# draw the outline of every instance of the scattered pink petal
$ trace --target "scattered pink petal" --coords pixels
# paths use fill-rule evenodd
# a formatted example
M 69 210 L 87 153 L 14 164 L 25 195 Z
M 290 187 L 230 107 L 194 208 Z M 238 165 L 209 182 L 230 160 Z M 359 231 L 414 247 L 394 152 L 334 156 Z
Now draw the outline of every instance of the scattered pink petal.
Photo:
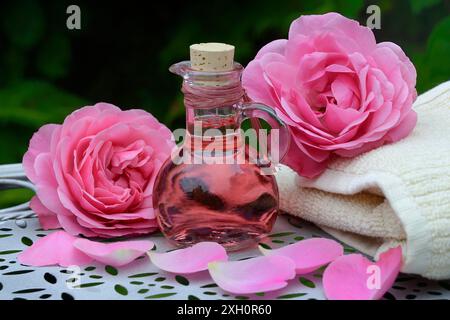
M 310 238 L 312 239 L 303 240 L 287 246 L 277 249 L 271 249 L 273 250 L 265 249 L 260 246 L 260 250 L 264 255 L 271 256 L 273 255 L 282 256 L 289 258 L 295 262 L 297 274 L 307 274 L 323 266 L 328 264 L 343 254 L 343 247 L 337 242 L 331 239 L 319 238 Z
M 202 271 L 208 269 L 208 263 L 216 261 L 226 261 L 228 258 L 226 251 L 221 245 L 214 242 L 201 242 L 187 248 L 173 251 L 166 253 L 148 252 L 151 262 L 159 268 L 168 272 L 186 274 Z
M 223 290 L 237 294 L 247 294 L 251 293 L 273 291 L 287 286 L 287 280 L 295 278 L 295 264 L 291 259 L 281 256 L 273 256 L 264 256 L 241 261 L 223 262 L 211 262 L 208 267 L 210 274 L 213 279 Z
M 101 263 L 117 267 L 125 265 L 133 261 L 137 258 L 143 255 L 153 247 L 154 243 L 150 241 L 126 241 L 110 243 L 104 243 L 96 242 L 85 239 L 77 239 L 73 244 L 76 248 L 88 256 Z
M 80 265 L 78 266 L 89 264 L 93 259 L 77 249 L 72 245 L 77 238 L 63 231 L 56 231 L 38 240 L 31 246 L 18 255 L 18 259 L 21 264 L 33 266 L 37 267 L 42 266 L 58 265 L 63 267 L 67 267 L 71 265 Z
M 390 289 L 396 278 L 400 270 L 402 263 L 402 250 L 400 246 L 389 250 L 380 255 L 379 260 L 375 263 L 370 261 L 360 254 L 351 254 L 340 257 L 331 263 L 325 271 L 323 275 L 323 285 L 326 297 L 331 300 L 374 300 L 379 299 Z

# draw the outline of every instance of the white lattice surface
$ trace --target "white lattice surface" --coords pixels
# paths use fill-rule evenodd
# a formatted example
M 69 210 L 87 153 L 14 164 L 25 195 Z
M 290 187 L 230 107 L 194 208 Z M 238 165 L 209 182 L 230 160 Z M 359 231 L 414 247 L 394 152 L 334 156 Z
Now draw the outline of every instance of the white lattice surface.
M 39 238 L 50 232 L 41 230 L 36 217 L 16 221 L 12 220 L 0 222 L 0 299 L 195 299 L 324 299 L 321 281 L 322 271 L 296 277 L 286 288 L 276 291 L 257 295 L 241 296 L 232 295 L 215 286 L 207 272 L 184 276 L 164 272 L 154 267 L 146 257 L 137 260 L 127 266 L 117 269 L 99 264 L 81 267 L 79 288 L 73 288 L 70 280 L 68 285 L 67 280 L 74 276 L 65 269 L 58 267 L 50 267 L 34 268 L 21 265 L 16 261 L 17 254 Z M 389 299 L 450 299 L 450 282 L 434 282 L 416 276 L 400 275 L 394 286 L 385 297 Z M 283 246 L 310 237 L 327 235 L 310 224 L 285 216 L 280 216 L 272 233 L 264 242 L 271 247 Z M 159 233 L 145 238 L 155 241 L 158 252 L 173 249 Z M 232 261 L 260 255 L 257 248 L 231 254 Z M 346 247 L 346 252 L 354 252 L 351 248 Z

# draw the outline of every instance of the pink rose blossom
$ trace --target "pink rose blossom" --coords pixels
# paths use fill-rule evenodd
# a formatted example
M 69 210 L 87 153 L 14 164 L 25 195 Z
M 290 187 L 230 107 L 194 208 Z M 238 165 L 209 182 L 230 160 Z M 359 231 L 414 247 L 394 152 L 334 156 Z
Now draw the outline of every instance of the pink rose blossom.
M 246 68 L 243 74 L 243 84 L 249 97 L 253 100 L 273 107 L 277 113 L 290 127 L 293 140 L 285 162 L 303 176 L 311 178 L 317 176 L 326 169 L 328 163 L 333 156 L 352 157 L 387 143 L 397 141 L 407 136 L 414 128 L 417 117 L 411 106 L 417 95 L 415 90 L 416 72 L 413 65 L 399 46 L 390 42 L 377 43 L 372 30 L 336 13 L 329 13 L 322 15 L 303 16 L 291 23 L 288 39 L 275 40 L 262 48 Z
M 28 151 L 24 156 L 23 165 L 28 178 L 36 185 L 37 193 L 31 203 L 31 207 L 38 215 L 44 229 L 63 227 L 71 236 L 80 234 L 90 237 L 112 237 L 145 234 L 158 229 L 152 205 L 152 190 L 155 178 L 161 165 L 169 156 L 174 145 L 171 132 L 150 114 L 142 110 L 133 110 L 123 111 L 112 105 L 104 102 L 77 110 L 67 117 L 62 125 L 52 124 L 44 125 L 31 139 Z

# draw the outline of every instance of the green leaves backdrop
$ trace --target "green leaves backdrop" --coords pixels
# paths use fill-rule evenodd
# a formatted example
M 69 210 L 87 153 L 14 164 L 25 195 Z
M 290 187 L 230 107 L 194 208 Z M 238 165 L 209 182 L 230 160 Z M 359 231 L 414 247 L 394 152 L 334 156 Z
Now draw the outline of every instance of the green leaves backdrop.
M 11 0 L 0 2 L 0 163 L 20 162 L 32 133 L 45 123 L 62 121 L 67 114 L 81 106 L 100 101 L 110 102 L 125 108 L 142 108 L 149 111 L 172 129 L 185 125 L 179 79 L 166 71 L 171 64 L 188 58 L 188 47 L 190 43 L 213 41 L 232 43 L 237 47 L 236 59 L 245 65 L 250 61 L 260 47 L 273 39 L 286 37 L 290 22 L 302 14 L 317 14 L 336 11 L 365 24 L 368 17 L 366 9 L 369 4 L 377 4 L 381 9 L 381 30 L 374 30 L 378 41 L 393 41 L 400 45 L 414 62 L 418 72 L 417 88 L 420 93 L 450 78 L 450 0 L 401 0 L 397 1 L 329 0 L 305 1 L 296 0 L 222 1 L 147 1 L 128 1 L 124 4 L 107 1 L 64 1 Z M 66 25 L 66 7 L 75 3 L 81 8 L 81 30 L 67 30 Z M 0 207 L 18 202 L 30 196 L 26 191 L 1 191 L 0 196 Z

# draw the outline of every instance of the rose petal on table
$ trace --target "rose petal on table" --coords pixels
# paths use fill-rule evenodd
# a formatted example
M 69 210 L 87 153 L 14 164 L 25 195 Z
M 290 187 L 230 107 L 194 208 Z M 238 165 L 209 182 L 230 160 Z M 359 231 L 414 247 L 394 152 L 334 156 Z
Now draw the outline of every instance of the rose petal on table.
M 324 238 L 312 238 L 305 240 L 299 241 L 293 244 L 276 249 L 269 250 L 260 246 L 259 249 L 265 255 L 269 256 L 276 255 L 288 257 L 294 261 L 296 265 L 296 274 L 307 274 L 323 266 L 328 264 L 340 256 L 342 256 L 344 251 L 342 245 L 333 240 Z
M 339 257 L 328 266 L 323 275 L 323 285 L 326 297 L 331 300 L 374 300 L 379 299 L 390 289 L 396 278 L 400 270 L 402 263 L 402 250 L 400 246 L 391 249 L 381 254 L 378 262 L 372 262 L 360 254 L 352 254 Z
M 21 264 L 38 267 L 43 266 L 60 265 L 58 266 L 67 267 L 73 265 L 83 266 L 90 263 L 93 259 L 74 247 L 74 242 L 77 238 L 64 231 L 57 231 L 39 239 L 31 246 L 18 255 L 18 260 Z
M 143 255 L 155 245 L 152 241 L 141 240 L 137 241 L 126 241 L 107 243 L 96 242 L 85 239 L 77 239 L 73 244 L 77 249 L 97 261 L 112 266 L 119 267 L 127 264 L 133 261 L 137 258 Z
M 202 271 L 208 269 L 208 263 L 215 261 L 224 261 L 228 259 L 226 251 L 220 244 L 213 242 L 201 242 L 187 248 L 176 250 L 166 253 L 159 253 L 151 251 L 148 254 L 152 263 L 162 270 L 173 273 L 187 274 Z
M 237 294 L 247 294 L 259 292 L 264 292 L 276 290 L 287 286 L 287 280 L 293 279 L 296 275 L 295 270 L 295 263 L 290 259 L 283 256 L 275 256 L 263 256 L 246 260 L 227 262 L 211 262 L 208 267 L 210 274 L 213 279 L 223 290 Z

